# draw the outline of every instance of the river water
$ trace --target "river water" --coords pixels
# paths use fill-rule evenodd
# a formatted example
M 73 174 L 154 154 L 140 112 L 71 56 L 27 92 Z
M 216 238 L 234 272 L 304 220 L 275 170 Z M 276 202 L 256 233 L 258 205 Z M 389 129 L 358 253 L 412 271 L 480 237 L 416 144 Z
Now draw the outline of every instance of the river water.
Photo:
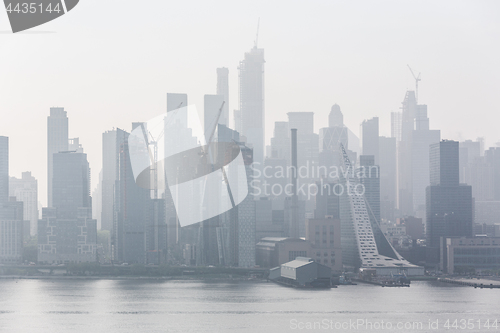
M 371 285 L 343 286 L 329 290 L 298 290 L 264 282 L 242 281 L 237 282 L 128 280 L 0 280 L 0 332 L 109 332 L 291 332 L 295 331 L 342 332 L 442 332 L 451 331 L 474 332 L 500 332 L 500 289 L 478 289 L 435 282 L 413 282 L 410 288 L 385 288 Z

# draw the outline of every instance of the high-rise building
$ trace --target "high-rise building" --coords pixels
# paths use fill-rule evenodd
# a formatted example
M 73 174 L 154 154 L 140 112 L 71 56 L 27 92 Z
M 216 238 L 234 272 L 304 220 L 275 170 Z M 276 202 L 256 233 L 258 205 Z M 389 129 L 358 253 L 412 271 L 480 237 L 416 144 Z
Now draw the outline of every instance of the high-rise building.
M 306 240 L 311 244 L 311 254 L 313 259 L 317 262 L 330 267 L 336 272 L 340 272 L 343 270 L 342 263 L 341 228 L 341 222 L 339 218 L 334 218 L 330 216 L 327 216 L 322 218 L 308 219 L 306 222 Z
M 297 151 L 298 172 L 302 171 L 299 176 L 299 184 L 309 184 L 320 178 L 319 176 L 312 171 L 316 171 L 319 163 L 318 154 L 319 156 L 319 138 L 318 134 L 315 134 L 313 128 L 314 112 L 288 112 L 288 122 L 290 130 L 295 129 L 297 130 Z M 303 171 L 301 170 L 307 170 L 307 174 Z
M 18 264 L 22 261 L 23 243 L 23 221 L 19 219 L 0 219 L 0 264 Z
M 255 238 L 256 242 L 260 242 L 262 238 L 269 237 L 283 237 L 284 233 L 282 221 L 278 221 L 273 217 L 274 213 L 273 207 L 273 201 L 266 197 L 261 197 L 260 200 L 255 200 L 255 209 L 256 231 L 256 236 Z
M 431 145 L 430 152 L 430 185 L 453 186 L 459 186 L 459 143 L 451 140 L 442 140 L 441 142 Z
M 381 229 L 381 210 L 380 189 L 381 185 L 380 172 L 380 167 L 375 164 L 374 155 L 360 155 L 360 166 L 357 174 L 359 184 L 363 185 L 362 190 L 371 226 L 379 254 L 395 259 L 399 258 L 396 253 L 384 235 Z
M 472 187 L 472 193 L 474 198 L 475 216 L 475 223 L 482 224 L 491 225 L 500 223 L 500 147 L 490 147 L 482 157 L 480 153 L 480 141 L 473 142 L 468 140 L 460 143 L 460 170 L 461 182 L 465 182 Z M 462 154 L 468 155 L 473 157 L 473 161 L 464 161 Z
M 103 202 L 102 195 L 102 168 L 99 174 L 99 181 L 96 187 L 93 189 L 91 194 L 92 198 L 91 197 L 92 203 L 92 218 L 97 220 L 97 224 L 98 230 L 102 230 L 102 220 L 101 222 L 102 214 L 102 200 Z
M 329 127 L 321 128 L 319 132 L 319 148 L 318 161 L 319 165 L 318 169 L 320 177 L 324 177 L 327 181 L 335 181 L 335 179 L 331 179 L 330 171 L 332 167 L 340 167 L 340 162 L 339 145 L 342 144 L 347 150 L 349 141 L 349 129 L 343 125 L 343 115 L 339 106 L 336 104 L 332 106 L 328 121 Z
M 11 197 L 16 197 L 17 201 L 23 202 L 23 218 L 31 223 L 29 232 L 33 237 L 37 232 L 37 224 L 39 216 L 38 205 L 38 190 L 37 181 L 31 174 L 31 172 L 23 172 L 21 179 L 13 177 L 10 178 L 9 187 L 9 192 Z
M 129 133 L 122 130 L 117 130 L 120 141 L 117 141 L 116 146 L 118 150 L 117 171 L 117 179 L 115 183 L 114 196 L 114 221 L 111 236 L 111 240 L 113 251 L 113 262 L 137 263 L 142 264 L 146 263 L 146 235 L 147 229 L 153 222 L 151 222 L 152 208 L 150 190 L 138 186 L 135 180 L 132 169 L 130 158 L 128 139 Z M 133 123 L 133 129 L 138 126 L 142 126 L 142 123 Z
M 114 210 L 115 184 L 118 178 L 118 165 L 119 153 L 125 140 L 125 132 L 119 129 L 104 132 L 102 135 L 102 159 L 103 163 L 102 170 L 102 193 L 101 228 L 103 230 L 107 230 L 111 231 L 113 227 Z
M 204 95 L 204 132 L 207 145 L 210 138 L 213 132 L 214 134 L 218 124 L 226 125 L 225 121 L 222 119 L 222 113 L 217 121 L 217 117 L 219 116 L 219 109 L 223 106 L 224 100 L 224 95 Z M 214 141 L 214 137 L 212 137 L 212 141 Z
M 218 216 L 221 225 L 215 229 L 217 233 L 216 236 L 218 241 L 219 253 L 224 253 L 226 257 L 221 260 L 219 258 L 221 264 L 240 267 L 251 267 L 255 266 L 255 246 L 257 241 L 256 236 L 256 204 L 254 190 L 251 184 L 254 178 L 252 164 L 253 158 L 252 153 L 252 149 L 240 142 L 238 143 L 244 162 L 247 179 L 248 193 L 246 198 L 236 206 L 223 214 Z M 229 168 L 227 177 L 231 178 L 231 171 Z M 231 187 L 231 191 L 237 191 L 237 187 Z M 225 237 L 221 236 L 228 235 Z M 227 239 L 224 241 L 220 240 Z
M 52 207 L 42 208 L 42 219 L 38 221 L 37 237 L 38 241 L 38 263 L 48 264 L 77 262 L 97 262 L 97 221 L 92 218 L 92 209 L 90 191 L 90 170 L 86 155 L 77 138 L 66 142 L 66 147 L 73 150 L 62 151 L 52 154 Z
M 380 224 L 380 167 L 375 164 L 375 157 L 372 155 L 361 155 L 360 160 L 358 173 L 360 184 L 362 184 L 364 189 L 364 196 L 368 205 L 369 216 L 372 226 Z
M 83 148 L 82 144 L 80 144 L 79 138 L 70 138 L 68 141 L 68 151 L 71 151 L 79 153 L 83 153 Z
M 459 183 L 459 142 L 448 140 L 444 140 L 430 146 L 430 186 L 427 187 L 426 194 L 426 219 L 427 259 L 428 263 L 435 264 L 439 262 L 439 253 L 440 243 L 443 238 L 450 237 L 472 237 L 473 229 L 473 213 L 472 209 L 473 203 L 471 186 Z
M 223 109 L 219 123 L 229 127 L 229 82 L 228 78 L 229 70 L 225 67 L 217 68 L 217 84 L 216 95 L 222 95 L 225 103 Z
M 268 157 L 281 159 L 285 159 L 287 162 L 287 164 L 290 164 L 290 147 L 289 126 L 288 122 L 278 121 L 280 122 L 275 122 L 274 133 L 273 137 L 271 139 L 271 156 Z
M 0 136 L 0 202 L 7 202 L 9 197 L 9 144 L 8 137 Z
M 67 151 L 57 153 L 53 155 L 53 197 L 53 207 L 57 209 L 57 217 L 63 219 L 69 219 L 76 218 L 77 214 L 79 208 L 86 208 L 91 209 L 90 184 L 90 170 L 86 153 L 80 153 Z
M 429 130 L 429 119 L 427 116 L 427 106 L 418 104 L 416 100 L 414 91 L 407 91 L 405 98 L 402 104 L 401 125 L 401 140 L 398 145 L 398 207 L 401 215 L 413 216 L 417 212 L 421 212 L 425 211 L 425 189 L 429 184 L 429 145 L 440 141 L 440 130 Z M 397 130 L 394 128 L 394 134 L 397 135 Z M 397 128 L 397 123 L 393 125 Z M 397 119 L 393 119 L 395 123 Z
M 429 148 L 431 144 L 438 143 L 440 139 L 440 130 L 419 129 L 414 131 L 412 137 L 411 166 L 412 178 L 412 182 L 411 186 L 412 190 L 413 210 L 418 213 L 419 211 L 418 217 L 425 217 L 425 191 L 426 188 L 429 184 Z
M 343 116 L 340 106 L 338 104 L 334 104 L 331 109 L 328 120 L 329 127 L 344 127 Z
M 380 176 L 380 189 L 381 211 L 381 218 L 388 220 L 394 221 L 394 209 L 397 203 L 397 151 L 396 138 L 392 137 L 385 137 L 381 136 L 379 139 L 379 154 Z
M 459 143 L 460 157 L 460 183 L 467 183 L 470 185 L 472 185 L 467 177 L 470 173 L 471 164 L 477 161 L 481 156 L 481 142 L 469 140 L 464 141 Z
M 347 127 L 344 126 L 343 119 L 343 115 L 338 104 L 333 105 L 329 114 L 328 123 L 328 127 L 320 129 L 319 136 L 319 149 L 320 153 L 325 150 L 335 152 L 335 155 L 339 156 L 338 150 L 339 144 L 342 143 L 344 147 L 348 148 L 348 142 L 349 136 Z
M 402 122 L 402 113 L 400 112 L 391 112 L 391 136 L 392 138 L 396 138 L 396 141 L 399 142 L 401 141 L 402 129 L 401 130 Z
M 249 52 L 245 53 L 244 59 L 239 64 L 239 93 L 240 105 L 239 112 L 241 112 L 241 130 L 240 134 L 246 137 L 248 145 L 253 148 L 253 159 L 257 166 L 262 166 L 264 158 L 265 132 L 265 117 L 264 94 L 264 50 L 255 46 Z
M 58 208 L 52 208 L 48 207 L 42 209 L 42 218 L 38 223 L 38 231 L 37 235 L 38 243 L 38 262 L 41 264 L 63 264 L 85 262 L 95 262 L 98 260 L 97 251 L 97 221 L 91 218 L 91 211 L 90 207 L 79 207 L 76 215 L 70 218 L 62 218 L 58 217 Z
M 493 197 L 495 201 L 500 201 L 500 147 L 490 147 L 485 153 L 485 157 L 486 161 L 493 169 Z
M 345 127 L 329 127 L 327 128 L 321 128 L 319 132 L 319 145 L 320 143 L 319 149 L 320 153 L 326 150 L 330 151 L 334 151 L 338 156 L 338 147 L 341 142 L 345 147 L 348 147 L 348 129 Z
M 167 226 L 167 247 L 170 249 L 178 245 L 180 236 L 180 227 L 173 199 L 169 188 L 167 179 L 165 179 L 165 190 L 164 194 L 165 204 L 165 215 Z M 188 129 L 187 119 L 181 115 L 177 118 L 181 118 L 179 122 L 176 126 L 168 125 L 169 130 L 176 132 L 164 136 L 165 156 L 167 156 L 169 147 L 176 146 L 180 147 L 182 145 L 177 140 L 197 140 L 197 138 L 192 137 L 189 127 Z M 171 112 L 174 111 L 180 107 L 184 107 L 188 106 L 188 98 L 187 94 L 173 93 L 167 93 L 167 112 Z M 185 203 L 177 203 L 181 205 Z
M 361 126 L 362 148 L 363 155 L 370 155 L 374 156 L 376 165 L 378 164 L 379 158 L 379 120 L 378 116 L 368 120 L 364 120 Z
M 391 245 L 387 242 L 388 246 L 392 251 L 395 257 L 388 257 L 381 254 L 369 216 L 369 210 L 364 193 L 359 188 L 360 180 L 350 173 L 340 174 L 340 182 L 344 189 L 340 199 L 341 238 L 342 250 L 342 260 L 346 268 L 351 270 L 366 269 L 375 269 L 378 275 L 389 275 L 404 272 L 408 275 L 423 275 L 424 271 L 423 267 L 419 267 L 411 264 L 397 253 Z M 352 170 L 353 166 L 350 161 L 345 149 L 341 146 L 342 161 L 344 170 Z
M 340 218 L 340 213 L 339 200 L 341 191 L 338 182 L 327 182 L 324 177 L 322 180 L 315 182 L 318 189 L 318 192 L 315 197 L 315 204 L 314 219 L 322 219 L 326 217 L 326 216 L 330 216 L 335 219 Z
M 23 202 L 17 201 L 15 197 L 9 198 L 9 156 L 8 137 L 0 136 L 0 264 L 13 264 L 20 263 L 22 259 L 23 239 L 24 230 L 23 219 Z
M 53 175 L 53 155 L 62 151 L 68 151 L 69 140 L 68 133 L 68 121 L 67 112 L 61 107 L 50 108 L 50 115 L 47 119 L 47 169 L 48 177 L 47 175 L 48 200 L 47 207 L 53 207 L 52 187 L 53 183 L 52 179 Z

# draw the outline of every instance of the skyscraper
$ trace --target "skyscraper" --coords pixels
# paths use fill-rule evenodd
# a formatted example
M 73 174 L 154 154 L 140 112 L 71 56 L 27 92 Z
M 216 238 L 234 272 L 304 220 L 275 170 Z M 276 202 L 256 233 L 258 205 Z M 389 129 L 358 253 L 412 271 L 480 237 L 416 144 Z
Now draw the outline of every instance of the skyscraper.
M 463 184 L 459 184 L 459 143 L 455 141 L 447 140 L 442 141 L 431 145 L 430 150 L 430 185 L 426 190 L 426 220 L 427 256 L 427 262 L 435 264 L 439 261 L 439 254 L 440 242 L 443 237 L 450 237 L 457 236 L 472 237 L 473 231 L 473 216 L 472 207 L 473 203 L 471 186 Z
M 0 136 L 0 263 L 13 264 L 21 262 L 23 245 L 23 203 L 12 198 L 9 201 L 9 179 L 8 172 L 9 160 L 8 137 Z
M 330 173 L 328 171 L 333 166 L 337 167 L 340 166 L 339 151 L 340 142 L 347 150 L 349 141 L 349 129 L 343 125 L 343 115 L 339 107 L 336 103 L 331 109 L 328 120 L 329 127 L 321 128 L 319 132 L 319 149 L 318 160 L 320 173 L 320 177 L 328 178 Z M 328 181 L 333 181 L 333 179 L 329 179 Z M 325 218 L 321 216 L 318 218 Z
M 8 137 L 0 136 L 0 202 L 7 202 L 9 195 L 9 158 L 8 160 L 9 152 L 9 142 Z
M 379 158 L 379 120 L 378 116 L 368 120 L 364 120 L 361 126 L 362 145 L 362 149 L 363 155 L 370 155 L 374 156 L 375 164 L 378 164 Z
M 68 123 L 67 112 L 61 107 L 52 107 L 50 110 L 50 115 L 47 119 L 47 174 L 48 202 L 47 207 L 53 207 L 52 181 L 53 175 L 53 154 L 63 151 L 68 151 Z
M 340 184 L 345 187 L 340 199 L 341 238 L 342 250 L 342 260 L 346 267 L 355 271 L 359 269 L 375 269 L 378 275 L 389 275 L 404 272 L 409 275 L 423 275 L 423 267 L 419 267 L 411 264 L 403 258 L 387 243 L 390 249 L 393 251 L 394 257 L 389 257 L 385 256 L 380 253 L 380 246 L 376 239 L 374 230 L 369 217 L 369 208 L 364 194 L 357 189 L 360 183 L 358 179 L 349 173 L 340 175 Z M 341 158 L 344 170 L 352 170 L 353 167 L 344 148 L 341 145 Z
M 16 198 L 18 201 L 22 201 L 24 206 L 23 215 L 24 220 L 28 220 L 30 223 L 30 235 L 34 236 L 37 232 L 37 224 L 39 216 L 38 205 L 38 187 L 37 181 L 31 174 L 31 172 L 23 172 L 21 179 L 13 177 L 10 178 L 9 187 L 9 195 Z
M 164 194 L 165 210 L 165 216 L 167 227 L 167 246 L 171 249 L 178 244 L 180 236 L 180 229 L 177 214 L 172 195 L 169 188 L 167 179 L 165 179 L 165 190 Z M 171 140 L 198 140 L 192 136 L 191 130 L 188 127 L 187 118 L 182 118 L 181 114 L 178 118 L 181 118 L 178 124 L 175 127 L 176 134 L 172 133 L 164 136 L 165 157 L 168 153 L 168 149 L 173 145 L 176 146 L 180 146 L 179 142 Z M 188 98 L 187 94 L 175 93 L 167 93 L 167 112 L 171 112 L 174 111 L 180 107 L 188 107 Z M 169 125 L 170 130 L 174 130 L 174 126 Z M 186 203 L 180 202 L 177 204 L 188 204 Z
M 138 186 L 134 177 L 131 164 L 128 140 L 129 133 L 118 129 L 116 146 L 117 152 L 117 178 L 115 183 L 114 196 L 114 221 L 111 236 L 111 240 L 113 248 L 113 260 L 116 262 L 136 263 L 143 264 L 146 262 L 146 235 L 147 229 L 156 222 L 152 222 L 152 204 L 150 190 Z M 133 129 L 138 126 L 142 126 L 142 123 L 133 123 Z
M 239 64 L 239 91 L 240 105 L 239 112 L 241 112 L 241 135 L 245 136 L 247 140 L 247 144 L 253 146 L 253 161 L 258 165 L 262 166 L 264 158 L 265 130 L 264 84 L 264 50 L 255 46 L 249 52 L 245 53 L 244 59 Z
M 289 130 L 289 126 L 288 122 L 278 121 L 280 122 L 275 122 L 274 135 L 271 139 L 271 155 L 270 157 L 274 158 L 285 159 L 289 165 L 290 163 L 290 145 Z
M 397 203 L 397 151 L 396 138 L 392 137 L 385 137 L 381 136 L 379 139 L 379 154 L 380 176 L 380 188 L 381 210 L 381 218 L 388 220 L 394 221 L 394 209 Z
M 53 207 L 57 209 L 57 217 L 67 219 L 76 218 L 78 209 L 83 208 L 91 209 L 90 184 L 90 171 L 89 164 L 87 160 L 87 155 L 84 153 L 71 152 L 67 151 L 58 153 L 53 155 Z
M 430 150 L 430 184 L 435 186 L 439 185 L 444 186 L 459 186 L 459 144 L 457 141 L 447 140 L 442 140 L 441 142 L 431 145 Z
M 391 137 L 396 138 L 396 141 L 399 142 L 401 141 L 401 137 L 402 133 L 401 134 L 402 118 L 402 113 L 400 112 L 391 112 Z
M 217 128 L 217 124 L 227 125 L 222 117 L 223 115 L 222 113 L 217 121 L 220 108 L 224 105 L 225 107 L 224 99 L 224 95 L 204 95 L 204 131 L 205 137 L 207 144 L 212 134 Z
M 380 221 L 381 217 L 380 210 L 381 203 L 380 198 L 380 191 L 381 183 L 379 166 L 375 164 L 374 155 L 360 155 L 360 166 L 358 174 L 358 182 L 363 185 L 365 204 L 368 214 L 371 226 L 379 254 L 398 260 L 398 256 L 384 235 L 380 227 Z
M 297 130 L 297 148 L 298 152 L 297 154 L 298 170 L 307 168 L 308 171 L 306 175 L 301 174 L 299 182 L 301 184 L 305 183 L 308 184 L 319 178 L 319 176 L 312 172 L 318 166 L 319 144 L 319 138 L 318 134 L 314 133 L 313 127 L 314 113 L 312 112 L 287 112 L 289 128 Z
M 73 150 L 59 151 L 52 155 L 52 207 L 46 207 L 42 209 L 42 219 L 38 221 L 38 263 L 48 264 L 77 262 L 97 262 L 97 221 L 92 218 L 92 212 L 90 192 L 90 170 L 86 155 L 83 151 L 78 139 L 72 139 L 70 145 Z M 68 140 L 65 145 L 68 149 Z
M 403 102 L 401 126 L 401 140 L 398 145 L 398 193 L 399 197 L 398 204 L 401 215 L 413 215 L 417 212 L 423 212 L 425 209 L 425 189 L 429 184 L 429 145 L 440 141 L 440 130 L 429 130 L 429 119 L 427 116 L 427 106 L 418 104 L 416 100 L 414 91 L 407 91 Z
M 114 195 L 115 183 L 117 179 L 118 171 L 118 158 L 119 148 L 116 143 L 123 143 L 124 139 L 117 137 L 124 131 L 118 130 L 113 130 L 111 131 L 107 131 L 102 134 L 102 195 L 101 218 L 101 229 L 111 231 L 113 227 L 113 215 Z
M 252 149 L 238 142 L 243 159 L 247 178 L 248 194 L 246 198 L 239 204 L 235 207 L 217 217 L 220 223 L 220 227 L 212 228 L 208 225 L 209 228 L 217 232 L 216 236 L 219 253 L 224 253 L 225 257 L 219 260 L 219 264 L 242 267 L 255 267 L 256 224 L 256 202 L 254 199 L 253 188 L 251 184 L 253 180 L 252 155 Z M 227 177 L 231 179 L 231 173 L 238 170 L 229 168 Z M 225 138 L 228 138 L 231 130 L 227 129 Z M 238 188 L 232 186 L 231 190 L 236 192 Z M 233 130 L 232 137 L 236 137 L 238 135 Z M 213 236 L 207 237 L 205 235 L 204 239 L 211 239 Z M 225 238 L 227 241 L 220 241 Z M 221 237 L 226 234 L 227 237 Z M 208 245 L 208 251 L 211 251 Z
M 219 123 L 229 127 L 229 83 L 228 76 L 229 70 L 225 67 L 217 68 L 217 84 L 216 95 L 222 95 L 225 102 Z
M 327 127 L 342 127 L 344 126 L 343 117 L 340 106 L 338 104 L 334 104 L 331 109 L 329 116 L 328 122 L 329 126 Z

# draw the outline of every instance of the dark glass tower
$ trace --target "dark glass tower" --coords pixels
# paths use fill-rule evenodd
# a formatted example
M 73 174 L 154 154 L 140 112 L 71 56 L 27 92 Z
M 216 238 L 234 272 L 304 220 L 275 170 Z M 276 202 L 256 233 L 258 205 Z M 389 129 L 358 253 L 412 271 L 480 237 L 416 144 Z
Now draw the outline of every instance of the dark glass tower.
M 431 186 L 427 187 L 426 192 L 426 224 L 427 235 L 426 233 L 428 251 L 427 258 L 428 263 L 439 263 L 439 250 L 442 237 L 452 237 L 456 236 L 467 237 L 472 237 L 473 233 L 473 207 L 472 190 L 471 186 L 459 184 L 459 143 L 455 141 L 445 140 L 430 146 L 430 178 Z

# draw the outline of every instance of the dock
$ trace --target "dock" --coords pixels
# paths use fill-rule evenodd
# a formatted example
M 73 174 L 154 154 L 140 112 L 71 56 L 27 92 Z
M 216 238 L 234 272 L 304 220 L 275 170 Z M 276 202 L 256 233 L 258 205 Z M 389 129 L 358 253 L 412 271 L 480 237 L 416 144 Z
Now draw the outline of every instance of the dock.
M 483 279 L 463 279 L 443 278 L 438 278 L 437 281 L 447 283 L 460 285 L 473 287 L 476 288 L 487 288 L 489 289 L 500 288 L 500 281 Z

